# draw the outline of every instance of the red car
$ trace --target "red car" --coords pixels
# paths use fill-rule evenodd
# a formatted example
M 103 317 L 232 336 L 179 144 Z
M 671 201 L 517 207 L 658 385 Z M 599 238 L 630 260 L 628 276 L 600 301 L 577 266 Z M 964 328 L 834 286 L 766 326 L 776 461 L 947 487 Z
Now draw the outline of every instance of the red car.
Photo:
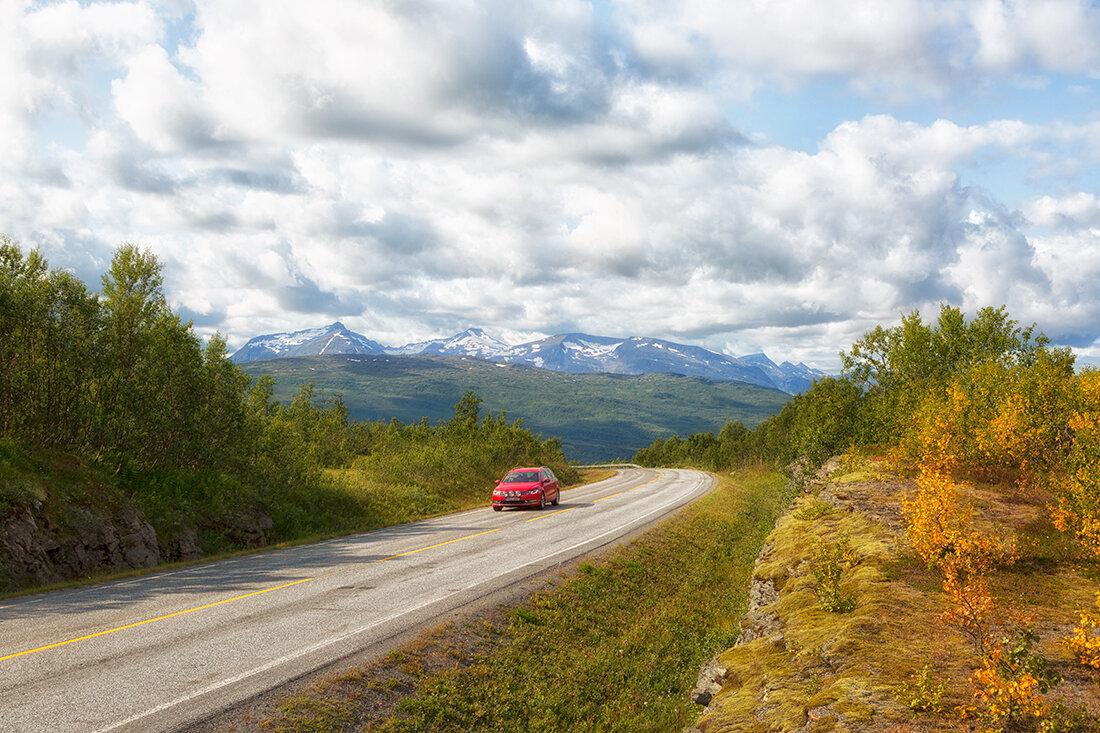
M 492 498 L 492 506 L 495 511 L 500 511 L 507 506 L 536 506 L 541 509 L 547 504 L 557 505 L 560 500 L 560 488 L 558 479 L 548 467 L 514 468 L 499 481 L 493 491 Z

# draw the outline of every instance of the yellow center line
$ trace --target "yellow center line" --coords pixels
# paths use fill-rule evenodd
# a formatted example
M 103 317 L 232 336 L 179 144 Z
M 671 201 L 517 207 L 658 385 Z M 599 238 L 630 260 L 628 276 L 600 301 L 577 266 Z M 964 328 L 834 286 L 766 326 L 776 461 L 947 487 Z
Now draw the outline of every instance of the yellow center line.
M 554 516 L 559 514 L 577 509 L 579 507 L 568 507 L 570 508 L 563 509 L 550 513 L 544 513 L 531 519 L 525 521 L 525 523 L 533 522 L 548 517 Z
M 197 607 L 98 632 L 84 636 L 0 657 L 0 661 L 6 660 L 54 648 L 132 628 L 162 620 L 180 616 L 220 605 L 290 587 L 304 583 L 315 578 L 306 578 L 297 581 L 223 600 Z
M 497 528 L 469 535 L 459 538 L 429 546 L 401 553 L 377 560 L 374 562 L 380 562 L 417 553 L 423 551 L 440 547 L 465 540 L 503 530 L 503 528 Z

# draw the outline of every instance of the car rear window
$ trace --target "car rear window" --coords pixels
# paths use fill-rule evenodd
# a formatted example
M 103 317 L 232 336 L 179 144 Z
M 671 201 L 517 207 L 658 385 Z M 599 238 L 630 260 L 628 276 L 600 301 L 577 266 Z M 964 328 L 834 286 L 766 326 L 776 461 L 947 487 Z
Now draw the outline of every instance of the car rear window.
M 505 483 L 522 483 L 535 482 L 539 481 L 539 471 L 514 471 L 506 475 L 502 482 Z

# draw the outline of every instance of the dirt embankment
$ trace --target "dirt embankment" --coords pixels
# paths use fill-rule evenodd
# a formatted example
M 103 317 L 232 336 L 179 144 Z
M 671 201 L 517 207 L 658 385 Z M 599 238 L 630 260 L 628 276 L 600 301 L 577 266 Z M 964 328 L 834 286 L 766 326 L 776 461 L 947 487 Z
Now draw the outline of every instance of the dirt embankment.
M 836 460 L 777 523 L 757 561 L 753 576 L 749 611 L 742 620 L 739 645 L 718 654 L 703 671 L 693 698 L 707 708 L 691 731 L 702 733 L 745 731 L 952 731 L 981 729 L 973 720 L 961 720 L 957 706 L 973 705 L 973 687 L 968 679 L 982 663 L 967 637 L 936 619 L 949 607 L 937 574 L 926 569 L 908 552 L 900 500 L 917 488 L 913 482 L 869 469 L 842 470 Z M 1070 544 L 1050 527 L 1043 496 L 1008 488 L 969 485 L 963 488 L 982 519 L 1014 531 L 1022 558 L 991 578 L 998 604 L 1028 615 L 1040 640 L 1035 648 L 1065 680 L 1046 695 L 1049 700 L 1086 716 L 1083 731 L 1100 715 L 1100 678 L 1075 661 L 1061 639 L 1069 634 L 1081 611 L 1091 608 L 1098 585 Z M 937 712 L 913 712 L 900 690 L 904 684 L 914 685 L 925 668 L 930 690 L 942 690 Z M 826 598 L 827 573 L 821 569 L 831 564 L 839 580 L 835 594 Z M 827 599 L 838 610 L 825 610 Z

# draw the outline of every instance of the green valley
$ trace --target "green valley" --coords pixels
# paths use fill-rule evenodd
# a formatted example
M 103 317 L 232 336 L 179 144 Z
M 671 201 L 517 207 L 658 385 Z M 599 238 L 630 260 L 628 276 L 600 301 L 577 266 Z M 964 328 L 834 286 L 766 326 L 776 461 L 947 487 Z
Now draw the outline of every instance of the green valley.
M 426 417 L 431 423 L 450 416 L 457 400 L 470 389 L 483 398 L 485 410 L 495 413 L 504 410 L 509 420 L 522 419 L 527 429 L 560 439 L 568 459 L 585 462 L 631 456 L 656 438 L 718 430 L 733 419 L 753 428 L 778 411 L 791 399 L 787 393 L 738 382 L 721 382 L 669 374 L 630 375 L 562 373 L 525 366 L 497 364 L 463 357 L 334 355 L 311 357 L 286 357 L 242 364 L 241 369 L 255 378 L 268 373 L 275 379 L 275 399 L 288 403 L 302 384 L 315 383 L 317 395 L 341 394 L 351 418 L 359 421 L 398 420 L 409 424 Z

